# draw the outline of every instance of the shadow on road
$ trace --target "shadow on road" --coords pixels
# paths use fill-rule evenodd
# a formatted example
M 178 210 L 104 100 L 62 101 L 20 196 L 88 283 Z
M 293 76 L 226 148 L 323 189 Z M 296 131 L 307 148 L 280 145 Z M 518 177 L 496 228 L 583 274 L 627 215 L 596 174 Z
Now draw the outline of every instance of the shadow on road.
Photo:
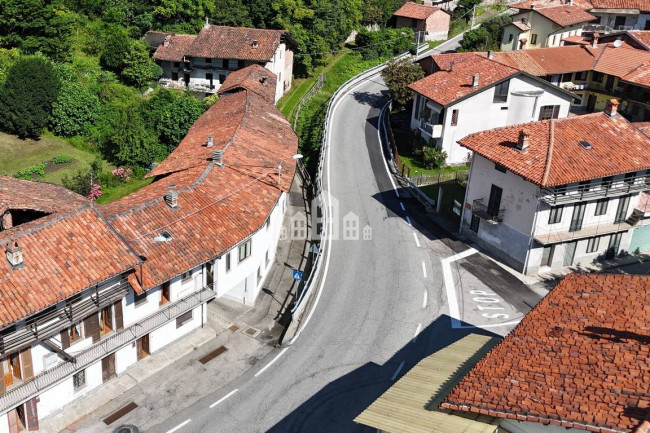
M 363 104 L 372 106 L 378 108 L 387 101 L 388 91 L 384 90 L 379 93 L 374 92 L 362 91 L 356 91 L 352 93 L 353 98 L 358 102 Z
M 398 351 L 384 364 L 368 363 L 328 384 L 268 431 L 274 433 L 307 432 L 311 433 L 352 432 L 374 432 L 377 431 L 357 424 L 352 421 L 375 400 L 395 383 L 392 378 L 402 362 L 404 362 L 397 379 L 407 372 L 422 359 L 444 348 L 471 333 L 475 333 L 499 337 L 489 332 L 478 328 L 470 329 L 451 329 L 450 316 L 442 315 L 419 334 L 416 343 L 409 342 Z

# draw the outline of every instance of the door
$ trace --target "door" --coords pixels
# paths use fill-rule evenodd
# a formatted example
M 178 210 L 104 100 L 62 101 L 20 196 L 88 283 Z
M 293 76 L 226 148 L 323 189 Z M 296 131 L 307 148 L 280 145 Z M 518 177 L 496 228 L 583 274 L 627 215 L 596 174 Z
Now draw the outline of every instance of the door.
M 211 289 L 214 283 L 214 263 L 212 262 L 208 262 L 206 266 L 206 286 Z
M 211 73 L 207 73 L 206 76 L 206 80 L 210 81 L 209 82 L 209 87 L 210 89 L 214 89 L 214 81 L 213 74 Z
M 38 431 L 39 429 L 38 413 L 37 408 L 37 398 L 35 397 L 25 403 L 25 410 L 26 414 L 27 426 L 28 431 Z
M 100 332 L 102 335 L 109 332 L 113 329 L 113 323 L 112 306 L 109 306 L 102 308 L 101 313 L 100 328 Z
M 626 20 L 626 16 L 622 15 L 620 16 L 616 16 L 614 24 L 614 30 L 620 30 L 620 26 L 621 27 L 625 26 Z
M 487 211 L 489 215 L 494 216 L 498 215 L 500 207 L 500 203 L 502 195 L 502 188 L 498 187 L 499 186 L 492 185 L 488 205 Z
M 10 355 L 10 359 L 11 369 L 13 376 L 14 377 L 19 379 L 22 377 L 21 374 L 20 360 L 19 355 L 18 353 L 13 353 L 15 354 Z
M 615 217 L 614 223 L 621 223 L 626 220 L 627 213 L 629 205 L 630 196 L 625 196 L 620 198 Z
M 2 367 L 4 375 L 4 383 L 5 387 L 8 387 L 13 384 L 13 376 L 12 367 L 10 363 L 9 359 L 6 359 L 2 361 Z
M 577 231 L 581 230 L 583 222 L 586 205 L 584 202 L 580 204 L 576 204 L 573 211 L 572 218 L 569 230 L 571 232 Z
M 137 340 L 137 359 L 138 361 L 146 357 L 150 354 L 149 347 L 149 334 L 143 336 Z
M 605 86 L 605 90 L 610 92 L 613 90 L 615 77 L 611 75 L 609 75 L 606 81 Z
M 571 266 L 573 263 L 576 248 L 577 244 L 577 241 L 572 241 L 574 242 L 567 243 L 565 247 L 565 253 L 563 262 L 563 266 Z
M 616 233 L 610 236 L 610 240 L 607 251 L 605 257 L 608 260 L 614 259 L 617 256 L 622 236 L 622 233 Z
M 24 409 L 22 405 L 15 409 L 8 412 L 7 415 L 9 427 L 9 433 L 19 433 L 25 431 L 25 426 Z
M 168 281 L 164 283 L 163 284 L 161 290 L 161 299 L 159 305 L 162 305 L 167 303 L 170 299 L 170 282 Z
M 472 232 L 478 233 L 479 228 L 480 218 L 477 216 L 473 214 L 472 215 L 470 225 L 470 230 L 474 231 Z
M 188 86 L 190 81 L 190 74 L 188 73 L 184 73 L 183 78 L 186 86 Z
M 102 359 L 102 378 L 103 382 L 106 382 L 112 378 L 116 376 L 115 369 L 115 354 L 113 353 Z
M 541 266 L 552 266 L 552 262 L 554 253 L 555 245 L 550 245 L 552 246 L 548 246 L 544 247 L 543 252 L 542 259 L 540 265 Z
M 587 105 L 587 112 L 590 113 L 594 112 L 597 98 L 596 97 L 595 95 L 591 94 L 590 94 L 588 98 Z

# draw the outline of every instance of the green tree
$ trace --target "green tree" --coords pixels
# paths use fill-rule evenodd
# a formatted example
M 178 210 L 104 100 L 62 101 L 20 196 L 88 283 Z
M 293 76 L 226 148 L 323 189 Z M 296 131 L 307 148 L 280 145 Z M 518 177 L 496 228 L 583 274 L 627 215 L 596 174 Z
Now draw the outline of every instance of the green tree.
M 103 67 L 116 73 L 120 73 L 124 66 L 124 61 L 131 49 L 132 42 L 126 29 L 119 25 L 111 25 L 106 28 L 104 35 L 105 41 L 100 59 L 100 63 Z
M 215 0 L 156 0 L 153 15 L 154 26 L 164 29 L 171 30 L 177 30 L 190 32 L 199 30 L 203 24 L 206 17 L 212 16 L 215 10 Z
M 389 90 L 390 96 L 397 105 L 403 107 L 410 103 L 413 97 L 412 92 L 408 87 L 408 85 L 424 77 L 424 72 L 418 63 L 413 63 L 407 59 L 397 61 L 391 60 L 384 69 L 381 74 Z
M 385 28 L 378 31 L 369 31 L 365 29 L 360 30 L 355 39 L 356 46 L 365 47 L 360 49 L 361 54 L 364 59 L 373 59 L 388 56 L 393 56 L 407 51 L 413 47 L 413 30 L 406 28 L 395 29 Z
M 99 98 L 87 87 L 82 84 L 74 82 L 65 82 L 62 87 L 57 99 L 52 106 L 52 113 L 50 119 L 50 128 L 55 134 L 68 137 L 87 133 L 96 121 L 99 113 Z
M 205 105 L 189 94 L 184 94 L 180 96 L 167 89 L 158 89 L 150 99 L 143 104 L 143 114 L 147 127 L 155 131 L 158 137 L 158 141 L 165 146 L 167 151 L 170 152 L 177 146 L 186 134 L 189 129 L 205 110 Z
M 18 60 L 10 69 L 3 87 L 0 91 L 0 121 L 4 130 L 17 135 L 21 138 L 38 138 L 47 124 L 53 102 L 57 99 L 61 84 L 55 70 L 50 62 L 42 57 L 25 57 Z
M 480 4 L 482 0 L 459 0 L 457 5 L 452 12 L 452 18 L 455 20 L 459 20 L 461 19 L 467 22 L 469 22 L 471 18 L 472 10 L 474 7 Z
M 211 17 L 213 22 L 218 25 L 222 25 L 242 27 L 252 27 L 253 24 L 249 14 L 249 9 L 241 0 L 215 0 L 215 7 Z
M 393 13 L 403 5 L 403 0 L 367 0 L 363 2 L 361 9 L 362 15 L 361 23 L 365 25 L 370 25 L 377 24 L 383 27 L 388 23 L 388 20 L 392 17 Z
M 107 150 L 114 155 L 114 161 L 121 165 L 132 166 L 149 167 L 154 160 L 165 155 L 164 149 L 158 144 L 154 132 L 146 128 L 138 107 L 126 106 L 119 110 L 113 120 L 113 127 L 107 139 L 106 145 L 109 149 Z
M 124 81 L 137 87 L 141 88 L 153 80 L 159 78 L 162 74 L 162 69 L 155 63 L 150 58 L 147 45 L 141 41 L 133 41 L 129 50 L 124 59 L 121 75 Z
M 476 29 L 467 31 L 463 36 L 463 38 L 460 43 L 461 47 L 458 51 L 476 51 L 499 50 L 503 25 L 504 26 L 512 21 L 509 15 L 501 15 L 493 18 L 483 23 Z

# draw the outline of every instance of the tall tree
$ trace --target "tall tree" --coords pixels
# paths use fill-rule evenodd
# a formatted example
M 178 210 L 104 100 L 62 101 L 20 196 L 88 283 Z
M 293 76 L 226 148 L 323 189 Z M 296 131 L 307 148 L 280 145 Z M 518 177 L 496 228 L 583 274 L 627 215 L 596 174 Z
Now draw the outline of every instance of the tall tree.
M 215 7 L 211 17 L 214 24 L 241 27 L 252 27 L 253 24 L 249 14 L 249 9 L 244 2 L 237 0 L 215 0 Z
M 215 10 L 215 0 L 156 0 L 156 5 L 153 12 L 154 20 L 154 26 L 162 29 L 171 30 L 177 30 L 187 32 L 194 32 L 199 30 L 203 24 L 206 17 L 212 16 Z
M 499 50 L 500 46 L 502 27 L 511 22 L 511 17 L 506 15 L 501 15 L 493 18 L 483 23 L 476 29 L 467 31 L 460 42 L 461 47 L 458 51 L 476 51 Z
M 131 40 L 126 29 L 120 25 L 113 24 L 106 27 L 104 34 L 105 39 L 103 49 L 100 58 L 100 62 L 103 67 L 116 73 L 120 73 L 124 66 L 124 61 L 131 48 L 132 41 Z
M 141 41 L 132 41 L 130 49 L 125 56 L 123 64 L 124 67 L 121 74 L 125 82 L 134 85 L 139 88 L 141 88 L 155 79 L 159 78 L 162 73 L 162 69 L 155 63 L 151 59 L 149 55 L 148 49 L 145 43 Z
M 47 124 L 53 102 L 57 99 L 61 84 L 53 65 L 46 59 L 42 57 L 25 57 L 18 60 L 10 69 L 3 87 L 0 91 L 0 123 L 5 131 L 15 134 L 22 138 L 38 138 Z
M 381 75 L 389 89 L 389 93 L 394 102 L 398 105 L 403 107 L 410 103 L 413 97 L 412 92 L 408 87 L 408 85 L 424 77 L 424 71 L 418 63 L 414 63 L 408 59 L 404 59 L 399 61 L 391 60 L 381 73 Z
M 51 116 L 49 123 L 52 132 L 56 134 L 69 137 L 82 134 L 88 132 L 96 121 L 99 113 L 99 98 L 86 86 L 76 82 L 65 82 L 62 87 L 57 99 L 53 104 Z

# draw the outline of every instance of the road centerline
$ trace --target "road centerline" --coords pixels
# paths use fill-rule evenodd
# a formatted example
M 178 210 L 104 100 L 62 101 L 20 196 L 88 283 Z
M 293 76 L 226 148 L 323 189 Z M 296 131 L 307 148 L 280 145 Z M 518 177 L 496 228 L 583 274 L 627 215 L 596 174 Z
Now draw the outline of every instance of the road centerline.
M 167 432 L 168 433 L 173 433 L 179 430 L 183 427 L 191 422 L 191 419 L 187 419 L 187 420 L 178 425 Z
M 289 347 L 285 348 L 274 358 L 265 366 L 259 371 L 254 375 L 254 377 L 258 377 L 260 375 L 276 362 L 288 349 L 288 348 Z
M 415 343 L 420 332 L 422 328 L 422 324 L 420 323 L 418 323 L 416 330 L 413 337 L 412 342 Z
M 238 392 L 238 389 L 235 389 L 229 393 L 209 406 L 209 408 L 213 408 L 219 404 L 226 400 L 237 392 Z
M 423 259 L 422 264 L 423 277 L 426 278 L 427 276 L 426 266 L 424 261 Z
M 415 242 L 418 248 L 420 247 L 420 243 L 416 233 L 414 231 L 413 233 L 413 237 L 414 235 Z
M 422 308 L 425 309 L 427 307 L 428 297 L 428 293 L 426 289 L 424 292 L 423 300 L 423 304 Z

